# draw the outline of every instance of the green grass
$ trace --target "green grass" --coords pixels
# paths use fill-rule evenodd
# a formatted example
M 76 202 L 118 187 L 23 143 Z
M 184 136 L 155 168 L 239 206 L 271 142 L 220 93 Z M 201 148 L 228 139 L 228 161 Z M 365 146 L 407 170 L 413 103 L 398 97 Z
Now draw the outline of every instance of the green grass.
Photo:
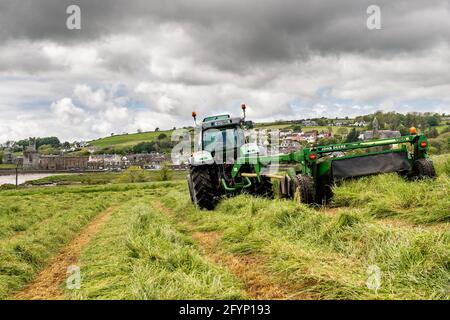
M 166 205 L 179 214 L 179 220 L 189 220 L 201 230 L 215 230 L 223 234 L 219 247 L 223 251 L 237 255 L 254 255 L 267 262 L 263 265 L 267 272 L 275 276 L 279 282 L 302 294 L 310 294 L 325 299 L 450 299 L 448 292 L 444 291 L 448 284 L 450 273 L 450 231 L 418 230 L 411 228 L 396 228 L 373 219 L 357 209 L 348 209 L 334 215 L 329 215 L 303 205 L 298 205 L 290 201 L 257 199 L 245 196 L 224 200 L 214 212 L 200 211 L 189 206 L 189 199 L 184 193 L 174 190 L 163 198 Z M 368 268 L 373 265 L 379 266 L 382 273 L 380 289 L 376 292 L 368 289 L 365 284 Z
M 94 173 L 85 173 L 65 175 L 59 175 L 51 176 L 27 182 L 28 184 L 35 185 L 46 185 L 50 184 L 63 185 L 75 185 L 79 184 L 88 185 L 98 185 L 120 182 L 121 178 L 125 174 L 121 172 L 96 172 Z M 161 179 L 159 171 L 152 171 L 146 170 L 142 172 L 142 178 L 140 182 L 147 182 L 158 181 Z M 170 176 L 171 180 L 184 180 L 187 174 L 185 171 L 170 171 Z
M 81 291 L 67 292 L 75 299 L 229 299 L 236 299 L 244 297 L 239 281 L 224 268 L 211 264 L 200 252 L 189 235 L 165 214 L 148 205 L 156 198 L 144 197 L 129 202 L 114 213 L 112 217 L 101 233 L 93 240 L 83 253 L 81 260 L 81 269 L 84 276 Z
M 134 195 L 128 194 L 117 188 L 105 189 L 100 193 L 87 190 L 64 188 L 52 188 L 52 190 L 44 189 L 5 191 L 0 193 L 0 260 L 0 298 L 4 298 L 22 287 L 31 280 L 66 243 L 71 239 L 94 217 L 108 207 L 124 200 L 130 196 L 137 196 L 138 192 L 133 190 Z
M 81 290 L 65 290 L 66 298 L 75 299 L 240 299 L 249 297 L 244 280 L 219 262 L 213 263 L 194 239 L 192 232 L 213 232 L 218 235 L 214 253 L 234 256 L 237 260 L 251 256 L 272 282 L 287 289 L 294 299 L 309 296 L 325 299 L 450 299 L 450 169 L 450 154 L 433 157 L 439 176 L 436 180 L 408 182 L 393 174 L 374 176 L 346 182 L 336 187 L 333 202 L 328 207 L 312 207 L 285 200 L 270 200 L 243 195 L 222 200 L 213 212 L 199 210 L 191 204 L 185 182 L 180 180 L 142 183 L 117 183 L 117 175 L 108 173 L 90 177 L 90 182 L 77 175 L 50 177 L 72 185 L 51 187 L 35 187 L 0 191 L 0 298 L 9 298 L 31 281 L 48 262 L 96 216 L 110 206 L 115 208 L 109 219 L 83 250 L 79 260 L 82 276 Z M 375 265 L 381 269 L 381 287 L 376 291 L 367 288 L 368 270 Z M 169 210 L 160 208 L 159 201 Z
M 14 164 L 0 164 L 0 169 L 15 169 L 16 167 L 16 165 Z
M 339 207 L 349 207 L 356 208 L 366 213 L 367 215 L 379 218 L 394 217 L 407 220 L 412 223 L 419 224 L 429 224 L 441 222 L 450 222 L 450 155 L 433 156 L 433 160 L 438 174 L 437 180 L 414 181 L 408 182 L 396 174 L 389 174 L 367 177 L 351 181 L 347 181 L 334 188 L 334 197 L 332 202 L 332 206 Z
M 123 135 L 115 135 L 110 137 L 102 138 L 95 140 L 89 142 L 91 145 L 99 149 L 103 149 L 109 147 L 127 147 L 136 145 L 142 142 L 147 142 L 155 140 L 162 133 L 163 133 L 170 137 L 172 130 L 165 130 L 167 131 L 149 132 L 137 133 L 133 134 Z

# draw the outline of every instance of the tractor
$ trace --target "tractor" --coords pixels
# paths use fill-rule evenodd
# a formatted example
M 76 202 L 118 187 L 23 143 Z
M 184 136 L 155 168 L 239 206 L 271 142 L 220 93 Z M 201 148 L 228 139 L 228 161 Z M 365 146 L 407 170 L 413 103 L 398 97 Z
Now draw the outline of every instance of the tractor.
M 243 155 L 254 154 L 258 154 L 260 150 L 256 145 L 246 144 L 244 132 L 253 122 L 245 120 L 245 113 L 246 107 L 244 103 L 241 107 L 244 115 L 243 117 L 231 117 L 227 114 L 212 116 L 204 118 L 200 125 L 196 125 L 196 112 L 192 113 L 198 134 L 195 143 L 196 150 L 189 159 L 189 173 L 187 179 L 191 200 L 199 207 L 203 209 L 212 210 L 222 196 L 227 195 L 231 196 L 240 193 L 244 190 L 253 195 L 258 196 L 273 197 L 273 192 L 272 183 L 269 177 L 263 176 L 258 179 L 241 176 L 233 176 L 232 171 L 237 159 Z M 248 166 L 249 171 L 252 168 Z M 230 189 L 229 185 L 233 185 Z
M 294 199 L 304 204 L 327 204 L 333 196 L 333 186 L 344 180 L 382 173 L 396 172 L 410 180 L 436 177 L 436 173 L 432 162 L 427 153 L 429 146 L 427 139 L 414 128 L 410 129 L 409 135 L 399 137 L 310 147 L 284 154 L 264 154 L 260 146 L 245 141 L 244 132 L 246 128 L 245 113 L 245 105 L 241 105 L 245 118 L 231 118 L 228 114 L 204 118 L 198 127 L 197 151 L 193 153 L 189 160 L 189 174 L 187 178 L 191 201 L 202 209 L 213 210 L 222 196 L 231 196 L 243 193 L 270 198 L 274 197 L 272 179 L 279 180 L 278 191 L 280 198 Z M 267 168 L 273 165 L 287 166 L 282 175 L 267 173 Z M 193 113 L 194 121 L 197 114 Z

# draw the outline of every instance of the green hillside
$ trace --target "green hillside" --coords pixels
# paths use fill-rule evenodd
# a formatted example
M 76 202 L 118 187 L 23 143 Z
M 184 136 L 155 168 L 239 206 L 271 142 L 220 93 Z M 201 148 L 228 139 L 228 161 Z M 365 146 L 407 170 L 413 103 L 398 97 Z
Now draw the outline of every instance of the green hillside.
M 165 130 L 167 131 L 147 132 L 131 134 L 116 135 L 91 141 L 89 143 L 93 146 L 101 149 L 109 147 L 122 147 L 133 146 L 139 143 L 144 142 L 152 141 L 156 139 L 159 135 L 163 133 L 170 137 L 172 130 Z

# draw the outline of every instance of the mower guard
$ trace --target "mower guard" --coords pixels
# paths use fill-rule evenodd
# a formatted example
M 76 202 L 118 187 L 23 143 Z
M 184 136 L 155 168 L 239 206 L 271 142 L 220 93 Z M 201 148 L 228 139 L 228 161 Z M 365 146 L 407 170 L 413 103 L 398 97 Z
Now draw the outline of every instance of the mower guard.
M 407 172 L 411 170 L 411 166 L 408 157 L 408 153 L 403 151 L 401 152 L 394 152 L 390 151 L 385 153 L 359 156 L 357 157 L 346 158 L 340 159 L 338 158 L 332 161 L 332 175 L 335 180 L 340 180 L 348 178 L 352 178 L 366 176 L 380 173 L 399 172 Z

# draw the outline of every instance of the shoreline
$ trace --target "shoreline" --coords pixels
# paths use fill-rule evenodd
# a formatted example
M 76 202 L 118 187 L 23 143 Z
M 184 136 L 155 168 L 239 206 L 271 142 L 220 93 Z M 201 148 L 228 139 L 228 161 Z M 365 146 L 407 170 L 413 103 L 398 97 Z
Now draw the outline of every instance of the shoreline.
M 104 172 L 106 171 L 100 170 L 60 170 L 56 171 L 44 170 L 28 170 L 24 171 L 20 170 L 18 172 L 19 175 L 40 174 L 59 174 L 70 173 L 74 174 L 87 173 L 93 173 Z M 0 169 L 0 176 L 13 175 L 17 174 L 15 169 Z

